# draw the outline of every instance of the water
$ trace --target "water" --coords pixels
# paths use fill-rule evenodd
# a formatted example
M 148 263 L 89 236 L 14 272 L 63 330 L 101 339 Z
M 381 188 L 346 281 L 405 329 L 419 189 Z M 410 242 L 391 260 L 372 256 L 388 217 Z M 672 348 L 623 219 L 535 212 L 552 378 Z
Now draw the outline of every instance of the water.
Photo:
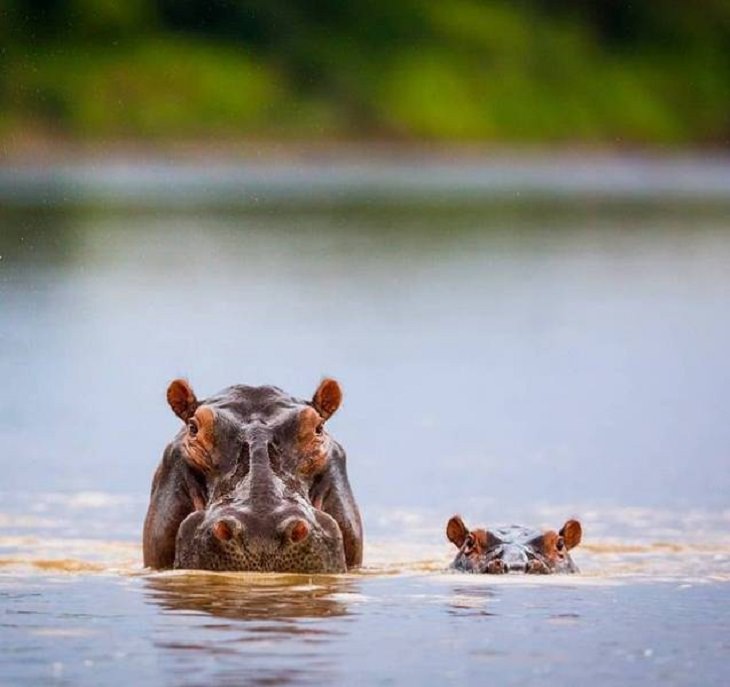
M 300 204 L 269 201 L 261 207 L 135 204 L 21 203 L 0 209 L 0 417 L 3 475 L 0 485 L 0 608 L 1 684 L 243 684 L 433 683 L 488 679 L 509 685 L 555 683 L 724 685 L 730 649 L 727 614 L 730 573 L 730 423 L 730 233 L 728 204 L 695 198 L 690 190 L 656 201 L 657 188 L 625 198 L 537 198 L 367 202 L 357 195 Z M 178 422 L 163 400 L 169 379 L 185 375 L 201 397 L 232 383 L 274 383 L 299 396 L 310 396 L 324 373 L 340 380 L 346 401 L 329 426 L 348 450 L 350 475 L 366 524 L 365 568 L 348 576 L 320 577 L 148 573 L 141 568 L 139 539 L 151 474 Z M 574 554 L 581 576 L 540 578 L 467 577 L 444 572 L 453 553 L 443 533 L 447 519 L 458 511 L 471 526 L 517 522 L 554 529 L 573 516 L 584 522 L 584 542 Z

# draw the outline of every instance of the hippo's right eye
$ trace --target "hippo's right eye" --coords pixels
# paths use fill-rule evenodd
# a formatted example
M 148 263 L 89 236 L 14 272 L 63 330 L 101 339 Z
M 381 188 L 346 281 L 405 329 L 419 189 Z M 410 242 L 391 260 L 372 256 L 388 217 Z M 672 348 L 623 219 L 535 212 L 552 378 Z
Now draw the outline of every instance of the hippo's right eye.
M 190 436 L 194 437 L 198 434 L 199 428 L 196 420 L 193 419 L 189 421 L 187 426 L 188 432 Z
M 466 551 L 470 551 L 474 546 L 474 538 L 472 535 L 468 535 L 465 540 L 464 546 L 465 550 Z

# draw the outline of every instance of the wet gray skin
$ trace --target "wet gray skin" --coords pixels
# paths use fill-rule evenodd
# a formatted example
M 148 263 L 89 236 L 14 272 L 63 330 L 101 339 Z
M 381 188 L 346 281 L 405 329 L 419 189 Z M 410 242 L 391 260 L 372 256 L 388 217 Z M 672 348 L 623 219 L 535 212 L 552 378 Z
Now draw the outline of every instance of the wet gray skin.
M 459 515 L 455 515 L 448 522 L 446 531 L 447 537 L 459 550 L 451 566 L 455 571 L 492 574 L 521 573 L 534 574 L 573 573 L 580 572 L 568 552 L 580 543 L 582 536 L 582 527 L 577 520 L 568 520 L 559 531 L 552 530 L 544 531 L 516 525 L 500 527 L 488 530 L 484 529 L 469 530 Z
M 168 402 L 185 425 L 167 448 L 153 481 L 151 499 L 144 530 L 144 560 L 148 567 L 243 571 L 317 573 L 338 573 L 360 564 L 362 557 L 362 529 L 359 512 L 347 478 L 344 449 L 327 433 L 324 423 L 338 408 L 342 394 L 335 380 L 324 380 L 310 402 L 297 399 L 274 387 L 233 386 L 200 403 L 187 383 L 177 379 L 168 390 Z

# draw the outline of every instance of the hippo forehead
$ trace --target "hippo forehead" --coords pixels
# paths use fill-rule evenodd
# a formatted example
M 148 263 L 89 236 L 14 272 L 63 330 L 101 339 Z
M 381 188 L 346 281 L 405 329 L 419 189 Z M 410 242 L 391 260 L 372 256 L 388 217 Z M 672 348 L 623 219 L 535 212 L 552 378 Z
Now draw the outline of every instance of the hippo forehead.
M 243 424 L 255 422 L 263 424 L 274 424 L 288 415 L 293 410 L 311 405 L 306 401 L 293 397 L 277 387 L 271 386 L 254 387 L 243 385 L 236 385 L 227 388 L 217 394 L 206 399 L 203 404 L 225 411 Z
M 517 525 L 499 527 L 489 531 L 494 535 L 504 544 L 527 546 L 543 536 L 544 532 L 534 528 L 525 527 Z

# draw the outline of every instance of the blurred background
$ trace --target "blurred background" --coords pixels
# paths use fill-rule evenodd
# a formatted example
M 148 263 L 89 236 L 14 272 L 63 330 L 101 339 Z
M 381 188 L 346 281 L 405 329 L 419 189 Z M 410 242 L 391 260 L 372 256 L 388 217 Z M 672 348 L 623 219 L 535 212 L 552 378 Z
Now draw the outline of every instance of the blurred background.
M 0 0 L 0 642 L 7 646 L 0 681 L 19 685 L 214 684 L 473 683 L 488 676 L 497 684 L 727 685 L 727 581 L 730 575 L 730 10 L 728 0 Z M 365 574 L 324 581 L 141 574 L 141 532 L 153 472 L 167 443 L 182 426 L 164 400 L 170 380 L 186 376 L 201 399 L 235 383 L 275 385 L 309 399 L 325 374 L 341 381 L 345 402 L 327 426 L 348 452 L 348 472 L 365 521 Z M 582 520 L 585 540 L 575 554 L 581 577 L 528 580 L 443 575 L 455 551 L 444 535 L 445 521 L 457 511 L 471 527 L 516 523 L 556 529 L 571 516 Z
M 730 132 L 730 5 L 723 0 L 629 2 L 625 0 L 450 0 L 438 3 L 427 0 L 192 0 L 182 3 L 169 0 L 1 0 L 0 13 L 0 140 L 7 150 L 50 138 L 86 142 L 105 140 L 260 139 L 323 141 L 360 140 L 526 143 L 678 144 L 727 145 Z
M 27 490 L 93 496 L 78 503 L 106 504 L 104 493 L 129 496 L 135 512 L 124 520 L 136 538 L 154 465 L 179 424 L 163 401 L 167 383 L 182 374 L 203 397 L 233 383 L 274 384 L 307 398 L 325 373 L 340 378 L 347 398 L 331 429 L 350 450 L 352 478 L 371 528 L 422 527 L 435 532 L 453 511 L 488 521 L 533 517 L 540 503 L 564 517 L 612 507 L 660 508 L 668 520 L 680 509 L 727 509 L 730 388 L 730 232 L 730 167 L 726 151 L 730 129 L 730 4 L 721 0 L 626 2 L 619 0 L 277 1 L 3 0 L 0 6 L 0 435 L 8 460 L 6 509 L 24 510 Z M 593 532 L 614 522 L 605 512 L 594 514 Z

